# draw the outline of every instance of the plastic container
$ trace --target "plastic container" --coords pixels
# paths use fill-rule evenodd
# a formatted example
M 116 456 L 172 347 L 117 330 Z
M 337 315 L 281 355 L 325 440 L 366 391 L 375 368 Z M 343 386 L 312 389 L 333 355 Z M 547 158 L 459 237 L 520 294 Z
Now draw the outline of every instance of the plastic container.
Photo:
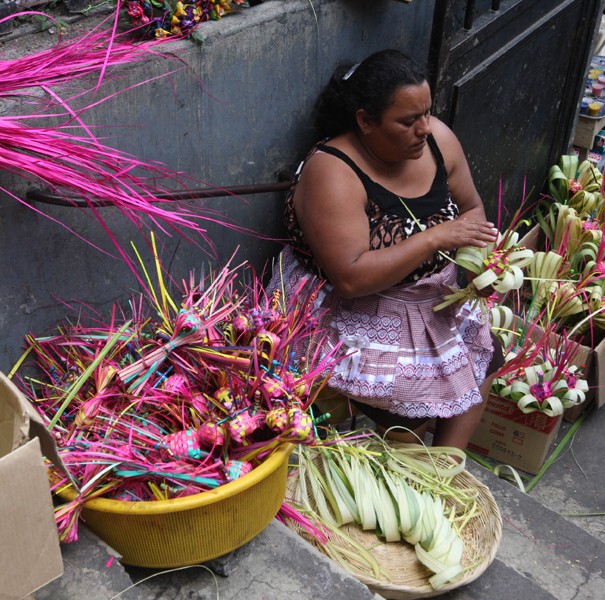
M 229 553 L 254 538 L 268 525 L 278 512 L 285 497 L 289 456 L 293 448 L 292 444 L 283 444 L 262 463 L 247 474 L 214 490 L 186 497 L 163 501 L 131 502 L 100 498 L 87 501 L 83 506 L 82 517 L 88 527 L 122 556 L 122 562 L 129 565 L 150 568 L 172 568 L 201 563 Z M 73 488 L 67 488 L 58 495 L 69 501 L 77 496 Z
M 592 87 L 592 95 L 596 97 L 601 97 L 602 94 L 605 87 L 602 83 L 597 82 L 593 82 Z

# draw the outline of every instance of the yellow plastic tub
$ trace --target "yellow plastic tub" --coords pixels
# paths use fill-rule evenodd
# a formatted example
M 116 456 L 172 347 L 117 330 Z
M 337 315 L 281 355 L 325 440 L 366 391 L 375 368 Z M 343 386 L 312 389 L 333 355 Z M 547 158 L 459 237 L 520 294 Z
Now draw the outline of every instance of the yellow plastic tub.
M 129 565 L 151 568 L 172 568 L 204 562 L 228 553 L 248 542 L 260 533 L 276 515 L 284 499 L 287 481 L 288 461 L 293 445 L 284 443 L 270 457 L 249 473 L 216 489 L 187 497 L 163 501 L 131 502 L 99 498 L 87 501 L 84 505 L 82 517 L 88 527 L 122 556 L 122 562 Z M 69 501 L 76 496 L 73 487 L 61 492 L 61 497 Z

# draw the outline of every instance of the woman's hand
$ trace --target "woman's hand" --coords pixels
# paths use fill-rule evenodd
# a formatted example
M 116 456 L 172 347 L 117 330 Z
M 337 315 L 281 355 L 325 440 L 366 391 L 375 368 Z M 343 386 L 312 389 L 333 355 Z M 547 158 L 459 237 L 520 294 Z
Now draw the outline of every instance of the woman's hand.
M 443 251 L 454 250 L 466 246 L 485 247 L 489 243 L 496 243 L 498 236 L 498 232 L 493 223 L 480 219 L 462 217 L 455 220 L 442 223 L 433 227 L 429 230 L 432 235 L 439 250 Z

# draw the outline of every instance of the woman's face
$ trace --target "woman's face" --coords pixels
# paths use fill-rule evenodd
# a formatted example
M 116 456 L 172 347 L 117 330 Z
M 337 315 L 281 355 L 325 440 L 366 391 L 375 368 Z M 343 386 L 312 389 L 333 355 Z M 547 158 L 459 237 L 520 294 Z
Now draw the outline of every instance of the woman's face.
M 419 85 L 408 85 L 400 87 L 394 92 L 392 102 L 384 112 L 379 123 L 368 119 L 361 126 L 365 141 L 379 158 L 389 163 L 394 163 L 404 160 L 421 158 L 426 144 L 427 136 L 431 133 L 430 120 L 430 112 L 432 101 L 429 85 L 426 81 Z

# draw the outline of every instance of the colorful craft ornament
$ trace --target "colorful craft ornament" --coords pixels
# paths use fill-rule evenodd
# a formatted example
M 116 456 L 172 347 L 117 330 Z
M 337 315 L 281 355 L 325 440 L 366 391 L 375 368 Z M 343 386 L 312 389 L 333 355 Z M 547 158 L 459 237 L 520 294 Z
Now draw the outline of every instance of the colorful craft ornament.
M 552 247 L 555 249 L 564 248 L 567 255 L 574 253 L 580 244 L 583 232 L 582 220 L 575 209 L 566 205 L 559 205 L 557 213 L 556 224 L 552 241 Z
M 169 434 L 163 437 L 157 445 L 160 450 L 164 460 L 187 459 L 201 459 L 206 453 L 201 450 L 198 433 L 194 430 L 190 429 Z
M 222 448 L 226 442 L 227 430 L 225 425 L 221 423 L 217 423 L 210 421 L 204 422 L 206 423 L 201 424 L 198 430 L 198 438 L 200 445 L 204 448 Z
M 283 406 L 278 406 L 268 412 L 266 418 L 266 423 L 269 428 L 274 431 L 279 432 L 284 432 L 288 424 L 288 414 L 286 410 Z
M 225 465 L 227 473 L 227 477 L 228 481 L 234 481 L 245 475 L 249 473 L 253 470 L 253 464 L 247 461 L 229 460 Z
M 588 384 L 581 374 L 579 366 L 574 362 L 579 351 L 579 345 L 565 336 L 555 336 L 552 327 L 542 330 L 535 325 L 527 326 L 518 328 L 520 335 L 504 350 L 505 361 L 492 385 L 492 392 L 516 403 L 519 409 L 525 413 L 540 411 L 551 417 L 563 414 L 564 409 L 572 407 L 585 401 Z
M 569 199 L 569 182 L 576 177 L 577 173 L 579 161 L 577 155 L 564 155 L 560 157 L 559 165 L 553 165 L 549 171 L 549 187 L 552 197 L 557 201 L 563 204 Z
M 487 288 L 492 288 L 501 294 L 520 289 L 524 280 L 523 268 L 530 264 L 534 257 L 534 253 L 531 249 L 518 246 L 519 233 L 515 231 L 510 231 L 505 235 L 499 233 L 496 242 L 481 248 L 470 246 L 461 248 L 457 251 L 455 262 L 475 276 L 465 289 L 452 288 L 452 293 L 445 296 L 445 301 L 434 307 L 435 311 L 440 310 L 454 303 L 469 301 L 480 305 L 484 311 L 488 311 L 485 299 L 480 295 L 481 291 Z
M 311 444 L 317 439 L 314 423 L 309 413 L 316 389 L 321 389 L 337 361 L 332 357 L 338 348 L 320 358 L 320 352 L 304 351 L 313 335 L 321 345 L 321 334 L 311 328 L 315 285 L 308 281 L 286 305 L 269 309 L 272 299 L 267 298 L 259 281 L 247 276 L 247 287 L 236 286 L 236 271 L 226 267 L 199 283 L 192 277 L 182 290 L 180 302 L 170 297 L 162 277 L 163 269 L 156 263 L 157 283 L 155 287 L 141 260 L 148 298 L 130 301 L 131 319 L 122 307 L 114 307 L 108 324 L 101 325 L 96 314 L 91 328 L 83 324 L 84 317 L 59 325 L 56 335 L 40 338 L 28 336 L 27 358 L 19 362 L 28 373 L 31 366 L 42 375 L 32 379 L 17 372 L 17 380 L 57 440 L 60 455 L 79 491 L 76 501 L 56 508 L 61 540 L 76 540 L 77 519 L 87 499 L 105 496 L 130 501 L 144 501 L 184 496 L 214 489 L 250 471 L 285 442 Z M 232 320 L 245 311 L 257 324 L 238 335 L 234 345 Z M 67 484 L 67 477 L 49 464 L 54 490 Z M 279 400 L 267 391 L 279 383 Z
M 480 249 L 467 247 L 460 250 L 456 256 L 457 263 L 477 275 L 471 282 L 476 289 L 482 290 L 488 286 L 503 294 L 509 291 L 519 289 L 523 282 L 523 273 L 522 268 L 528 265 L 533 259 L 534 254 L 532 249 L 518 247 L 519 232 L 512 232 L 506 238 L 499 234 L 496 243 Z M 480 250 L 479 254 L 473 250 Z M 481 259 L 476 255 L 481 254 Z
M 577 155 L 562 155 L 558 165 L 553 165 L 549 171 L 549 190 L 552 197 L 556 202 L 573 208 L 581 215 L 591 215 L 603 201 L 601 190 L 602 186 L 602 174 L 591 161 L 587 160 L 578 165 L 579 161 Z
M 233 409 L 234 405 L 233 391 L 230 387 L 226 386 L 222 386 L 212 395 L 228 413 Z
M 248 410 L 242 410 L 228 421 L 228 427 L 230 438 L 234 444 L 245 446 L 249 444 L 252 436 L 259 428 L 261 421 L 265 421 L 264 417 L 259 413 L 254 415 Z
M 557 283 L 565 279 L 568 274 L 569 268 L 563 261 L 563 257 L 559 254 L 553 251 L 546 252 L 540 251 L 535 253 L 534 259 L 527 267 L 527 274 L 531 284 L 533 297 L 531 307 L 530 319 L 535 319 L 535 317 L 542 309 L 545 303 L 551 299 L 553 293 L 557 287 Z
M 314 426 L 312 418 L 308 413 L 298 408 L 291 408 L 288 412 L 288 427 L 284 432 L 283 439 L 288 441 L 306 444 L 311 444 L 315 442 Z
M 181 38 L 188 37 L 196 28 L 199 24 L 211 20 L 217 20 L 231 13 L 234 7 L 245 8 L 249 6 L 248 2 L 244 0 L 196 0 L 192 2 L 186 2 L 170 0 L 164 3 L 160 3 L 153 0 L 127 0 L 122 2 L 123 10 L 128 17 L 133 27 L 141 28 L 145 36 L 158 39 L 162 39 L 172 36 Z
M 550 249 L 565 257 L 567 261 L 576 272 L 580 270 L 579 264 L 584 254 L 590 253 L 590 244 L 600 245 L 603 231 L 602 215 L 603 209 L 603 200 L 601 196 L 597 207 L 589 214 L 580 214 L 574 207 L 554 202 L 541 201 L 535 213 L 536 219 L 545 235 L 546 241 Z
M 169 375 L 164 381 L 162 387 L 164 391 L 176 396 L 186 397 L 190 392 L 190 385 L 186 376 L 182 374 L 175 374 L 173 375 Z
M 585 379 L 578 378 L 576 374 L 577 368 L 573 367 L 562 371 L 558 366 L 546 362 L 542 364 L 526 367 L 523 372 L 522 378 L 512 381 L 509 385 L 499 388 L 498 393 L 503 397 L 509 398 L 517 403 L 518 408 L 525 413 L 540 411 L 551 417 L 562 415 L 565 408 L 569 408 L 583 402 L 589 387 Z

